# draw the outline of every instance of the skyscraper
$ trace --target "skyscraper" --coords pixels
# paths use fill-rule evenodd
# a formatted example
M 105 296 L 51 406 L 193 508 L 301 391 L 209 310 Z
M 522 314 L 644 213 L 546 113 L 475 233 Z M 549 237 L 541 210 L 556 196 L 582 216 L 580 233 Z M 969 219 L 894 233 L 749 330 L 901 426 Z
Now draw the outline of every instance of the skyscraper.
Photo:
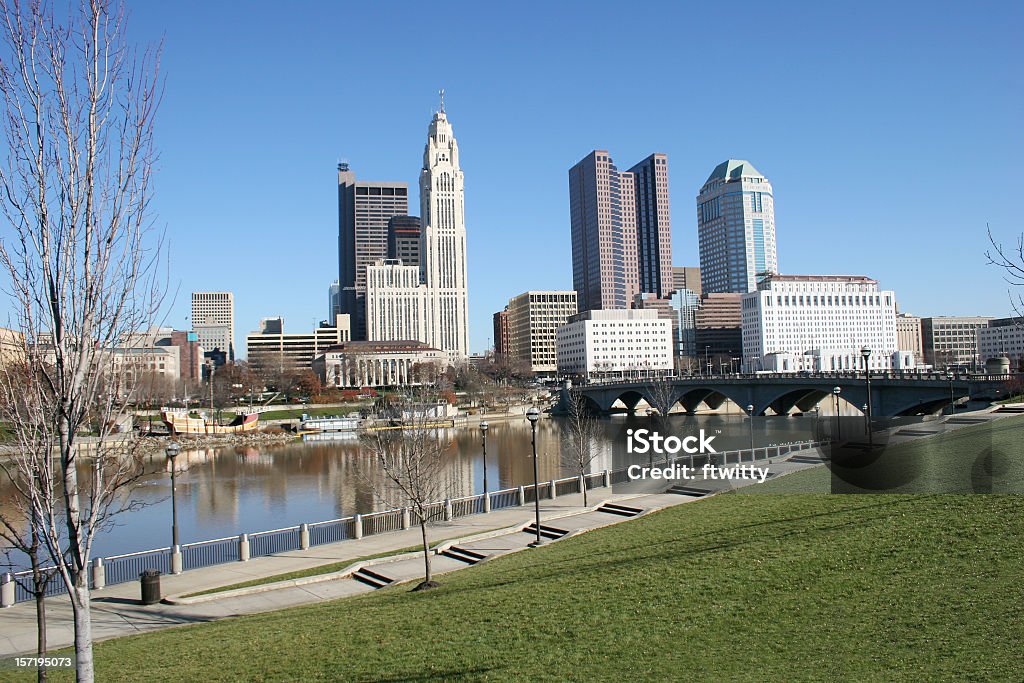
M 759 281 L 769 274 L 778 272 L 776 252 L 773 194 L 771 183 L 747 161 L 730 159 L 718 165 L 706 181 L 697 198 L 698 230 L 702 286 L 704 294 L 725 292 L 742 293 L 756 290 Z
M 416 216 L 394 216 L 389 221 L 388 230 L 387 258 L 400 260 L 406 266 L 420 266 L 420 246 L 422 235 L 420 219 Z
M 674 289 L 674 278 L 671 249 L 671 230 L 669 202 L 667 154 L 655 153 L 632 167 L 629 172 L 634 176 L 634 193 L 637 240 L 639 292 L 655 294 L 659 298 L 668 298 Z
M 578 296 L 580 310 L 628 308 L 636 293 L 649 293 L 666 299 L 674 288 L 671 249 L 667 155 L 658 153 L 651 155 L 625 172 L 618 171 L 606 150 L 595 150 L 570 169 L 569 175 L 573 260 L 573 283 Z
M 636 205 L 633 173 L 618 171 L 606 150 L 594 150 L 569 170 L 570 209 L 573 269 L 573 287 L 577 293 L 579 310 L 612 309 L 626 309 L 639 289 L 637 253 Z
M 460 362 L 468 357 L 468 306 L 463 174 L 459 164 L 459 151 L 452 127 L 447 118 L 442 94 L 441 105 L 430 123 L 420 178 L 422 245 L 420 257 L 424 279 L 428 289 L 426 319 L 429 326 L 427 343 L 447 353 L 451 362 Z
M 340 163 L 338 168 L 339 224 L 339 283 L 341 288 L 339 312 L 351 315 L 353 339 L 366 340 L 365 302 L 366 280 L 366 267 L 388 256 L 388 223 L 393 216 L 408 215 L 408 184 L 402 183 L 366 182 L 357 180 L 347 163 Z
M 197 335 L 199 344 L 207 353 L 216 349 L 226 354 L 227 359 L 234 359 L 234 325 L 233 292 L 192 292 L 191 315 L 193 330 Z

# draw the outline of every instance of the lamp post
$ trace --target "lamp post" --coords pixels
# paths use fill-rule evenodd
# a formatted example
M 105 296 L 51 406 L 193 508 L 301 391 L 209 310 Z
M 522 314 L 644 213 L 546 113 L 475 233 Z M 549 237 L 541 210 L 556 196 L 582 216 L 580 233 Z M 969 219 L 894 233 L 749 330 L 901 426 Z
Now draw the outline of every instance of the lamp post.
M 172 547 L 176 548 L 179 544 L 179 539 L 176 508 L 176 458 L 181 449 L 178 443 L 171 441 L 166 445 L 165 452 L 171 466 L 172 502 Z
M 748 404 L 747 409 L 750 422 L 750 438 L 751 458 L 752 462 L 755 461 L 754 451 L 755 447 L 754 434 L 754 414 L 753 412 L 754 408 L 753 404 Z
M 950 395 L 950 415 L 954 414 L 955 410 L 954 388 L 953 386 L 954 374 L 952 369 L 947 369 L 946 373 L 949 381 Z
M 864 364 L 866 387 L 865 417 L 870 450 L 873 450 L 872 410 L 872 403 L 870 377 L 869 362 L 872 350 L 866 346 L 861 349 L 861 354 L 864 360 Z
M 841 437 L 840 405 L 840 401 L 841 387 L 836 385 L 833 389 L 833 393 L 835 401 L 836 427 L 836 441 L 838 442 Z
M 487 466 L 486 454 L 487 455 L 486 447 L 487 443 L 487 431 L 489 427 L 487 421 L 483 421 L 479 424 L 482 436 L 483 469 L 483 492 L 485 499 L 488 495 Z
M 535 520 L 536 540 L 529 545 L 535 547 L 542 545 L 539 499 L 539 487 L 538 483 L 539 477 L 537 459 L 536 434 L 536 429 L 540 414 L 539 409 L 534 406 L 527 410 L 526 416 L 531 425 L 532 438 L 534 485 L 535 511 Z
M 709 350 L 710 346 L 706 344 L 705 349 L 706 362 L 707 370 L 707 374 L 710 375 L 712 370 L 712 367 L 709 356 Z
M 816 441 L 819 437 L 817 429 L 819 424 L 819 418 L 820 406 L 816 405 L 814 408 L 815 417 L 814 426 L 814 437 Z

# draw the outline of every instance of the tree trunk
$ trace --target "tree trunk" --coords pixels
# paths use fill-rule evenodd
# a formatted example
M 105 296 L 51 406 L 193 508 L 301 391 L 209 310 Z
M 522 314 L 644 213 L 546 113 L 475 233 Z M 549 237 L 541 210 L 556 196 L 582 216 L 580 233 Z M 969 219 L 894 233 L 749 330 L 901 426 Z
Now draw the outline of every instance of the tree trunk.
M 35 595 L 35 602 L 37 621 L 37 654 L 40 659 L 37 670 L 37 679 L 39 683 L 45 683 L 47 679 L 47 669 L 44 663 L 47 652 L 46 626 L 45 590 L 48 582 L 44 576 L 39 570 L 37 558 L 33 557 L 33 583 Z
M 581 468 L 580 472 L 581 482 L 581 486 L 583 498 L 583 506 L 588 508 L 588 494 L 586 476 L 585 469 Z
M 422 539 L 425 568 L 425 575 L 424 582 L 430 582 L 432 578 L 431 562 L 426 525 L 426 520 L 423 514 L 419 514 Z
M 87 573 L 77 573 L 72 593 L 72 606 L 74 614 L 76 669 L 76 683 L 91 683 L 94 679 L 94 668 L 91 627 L 90 596 Z

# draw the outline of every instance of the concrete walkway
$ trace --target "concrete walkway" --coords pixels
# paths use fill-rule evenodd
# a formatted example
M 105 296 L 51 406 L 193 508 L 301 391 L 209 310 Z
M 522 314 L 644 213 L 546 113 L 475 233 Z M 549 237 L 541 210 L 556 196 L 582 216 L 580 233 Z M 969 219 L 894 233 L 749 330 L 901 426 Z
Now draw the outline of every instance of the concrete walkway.
M 404 556 L 372 560 L 369 576 L 338 578 L 276 588 L 264 586 L 189 604 L 139 605 L 140 590 L 138 581 L 115 585 L 93 593 L 92 612 L 95 639 L 101 640 L 182 625 L 309 604 L 375 590 L 375 585 L 417 581 L 423 574 L 422 556 Z M 161 577 L 162 595 L 174 597 L 259 578 L 416 547 L 420 542 L 420 531 L 414 528 L 233 563 L 219 565 Z M 584 507 L 581 493 L 541 502 L 542 532 L 551 540 L 626 521 L 642 514 L 699 499 L 701 494 L 666 493 L 671 481 L 631 485 L 593 489 L 588 494 L 590 506 Z M 532 542 L 533 503 L 431 525 L 430 544 L 441 552 L 432 558 L 435 575 L 469 567 L 481 560 L 523 550 Z M 35 611 L 33 602 L 22 602 L 0 612 L 0 656 L 32 652 L 35 648 Z M 66 595 L 47 599 L 48 643 L 53 650 L 73 643 L 73 626 L 70 605 Z M 775 477 L 822 464 L 813 451 L 801 451 L 786 461 L 775 461 L 769 468 Z M 958 425 L 960 414 L 950 424 L 944 420 L 891 435 L 891 443 L 969 425 L 968 419 Z M 691 482 L 691 486 L 714 493 L 739 486 L 734 482 Z M 980 412 L 988 419 L 1006 416 Z M 765 460 L 752 464 L 765 467 Z

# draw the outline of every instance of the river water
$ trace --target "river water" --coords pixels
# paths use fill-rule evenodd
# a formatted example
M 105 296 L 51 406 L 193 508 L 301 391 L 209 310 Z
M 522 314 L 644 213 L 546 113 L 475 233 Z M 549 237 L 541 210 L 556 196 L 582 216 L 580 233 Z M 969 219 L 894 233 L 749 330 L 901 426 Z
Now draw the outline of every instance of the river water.
M 176 458 L 177 502 L 180 543 L 187 543 L 326 520 L 392 507 L 373 494 L 382 476 L 356 439 L 250 447 L 185 450 Z M 131 496 L 143 507 L 117 516 L 113 527 L 97 535 L 92 555 L 101 557 L 167 546 L 171 543 L 170 465 L 164 456 L 153 456 L 146 462 L 146 474 Z M 525 417 L 491 422 L 487 438 L 487 488 L 491 491 L 533 483 L 531 428 Z M 445 478 L 450 497 L 481 493 L 484 488 L 484 455 L 478 426 L 447 430 L 452 440 Z M 724 415 L 671 416 L 668 426 L 660 429 L 677 434 L 696 434 L 701 429 L 716 435 L 715 447 L 720 451 L 750 446 L 750 423 L 740 417 Z M 613 457 L 626 449 L 626 429 L 658 428 L 650 417 L 617 417 L 602 419 L 603 432 L 594 448 L 598 454 L 591 466 L 593 473 L 612 468 Z M 577 474 L 561 457 L 561 431 L 565 424 L 558 418 L 544 419 L 538 424 L 538 467 L 541 482 Z M 757 447 L 813 438 L 816 417 L 762 417 L 753 423 Z M 1 501 L 11 493 L 0 486 Z

